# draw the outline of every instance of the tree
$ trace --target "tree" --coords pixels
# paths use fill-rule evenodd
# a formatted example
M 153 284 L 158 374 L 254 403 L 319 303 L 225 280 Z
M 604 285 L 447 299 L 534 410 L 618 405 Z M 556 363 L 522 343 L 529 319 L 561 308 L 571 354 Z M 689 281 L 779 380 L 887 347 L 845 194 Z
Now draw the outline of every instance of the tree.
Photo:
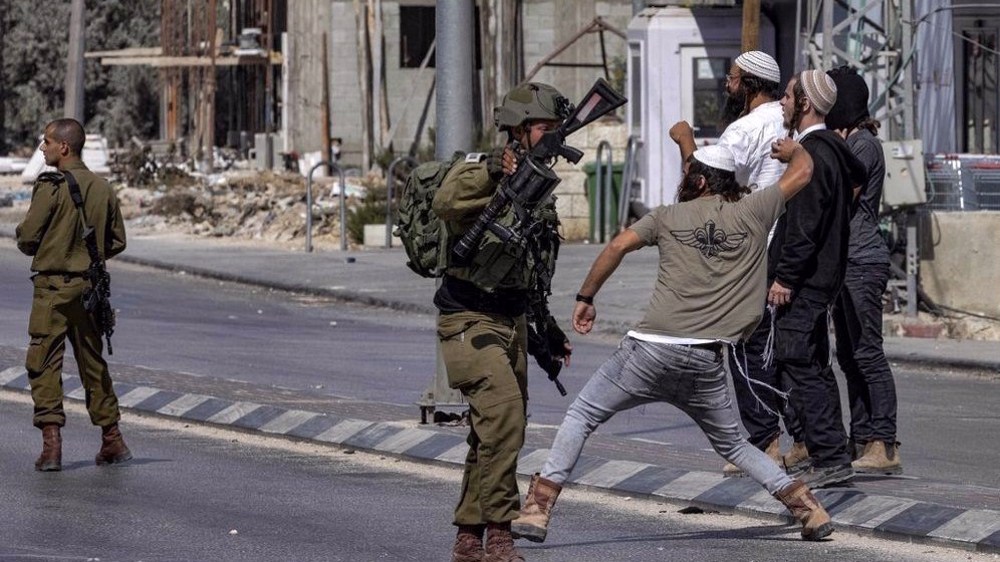
M 70 4 L 66 2 L 47 3 L 44 10 L 33 0 L 0 0 L 0 49 L 3 53 L 0 68 L 0 116 L 0 147 L 5 143 L 10 147 L 34 145 L 44 123 L 62 116 Z M 151 136 L 157 130 L 158 110 L 158 83 L 155 69 L 135 67 L 103 67 L 96 59 L 87 59 L 85 86 L 85 126 L 89 132 L 98 132 L 108 136 L 111 143 L 122 143 L 132 135 Z M 159 41 L 159 0 L 87 0 L 86 5 L 86 49 L 90 51 L 157 45 Z

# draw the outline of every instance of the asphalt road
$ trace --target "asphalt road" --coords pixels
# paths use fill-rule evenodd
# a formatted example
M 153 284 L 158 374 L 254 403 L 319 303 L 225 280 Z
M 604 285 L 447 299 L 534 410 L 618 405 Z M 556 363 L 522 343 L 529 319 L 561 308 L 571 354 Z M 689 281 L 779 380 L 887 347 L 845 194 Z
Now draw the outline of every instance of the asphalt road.
M 203 393 L 231 393 L 234 381 L 289 394 L 292 399 L 337 398 L 391 405 L 418 414 L 413 404 L 430 382 L 434 366 L 433 318 L 207 280 L 112 262 L 114 304 L 119 310 L 119 327 L 114 339 L 113 371 L 142 366 L 168 373 L 193 373 L 211 385 Z M 901 451 L 907 477 L 982 487 L 963 492 L 984 499 L 969 506 L 995 508 L 1000 505 L 995 489 L 1000 488 L 1000 450 L 996 446 L 1000 417 L 995 410 L 996 382 L 929 371 L 897 369 Z M 668 462 L 679 468 L 713 470 L 723 465 L 693 423 L 678 411 L 665 405 L 651 405 L 620 414 L 600 429 L 595 439 L 653 445 L 651 454 L 641 462 Z M 573 396 L 617 344 L 612 338 L 588 336 L 574 338 L 573 365 L 563 373 L 570 396 L 560 397 L 540 372 L 534 369 L 529 389 L 531 422 L 534 434 L 547 445 Z M 29 259 L 19 254 L 8 239 L 0 241 L 0 312 L 7 321 L 0 323 L 0 345 L 14 351 L 25 346 L 31 287 L 27 279 Z M 878 482 L 875 493 L 892 493 L 893 481 Z M 964 491 L 948 489 L 939 494 L 944 498 Z
M 458 468 L 420 465 L 327 447 L 179 423 L 151 417 L 127 415 L 122 424 L 136 459 L 126 465 L 97 468 L 91 461 L 98 445 L 98 431 L 89 424 L 79 404 L 72 404 L 65 437 L 63 473 L 35 473 L 31 467 L 41 438 L 27 422 L 31 403 L 24 394 L 0 390 L 0 430 L 3 434 L 0 470 L 5 475 L 0 494 L 0 561 L 304 561 L 447 560 L 454 530 L 449 520 L 460 477 Z M 825 543 L 806 543 L 798 540 L 796 526 L 716 514 L 679 515 L 676 506 L 570 489 L 559 502 L 549 540 L 543 545 L 522 545 L 527 558 L 534 561 L 685 560 L 693 562 L 735 559 L 762 561 L 804 560 L 845 562 L 987 560 L 985 556 L 928 545 L 907 545 L 837 532 Z

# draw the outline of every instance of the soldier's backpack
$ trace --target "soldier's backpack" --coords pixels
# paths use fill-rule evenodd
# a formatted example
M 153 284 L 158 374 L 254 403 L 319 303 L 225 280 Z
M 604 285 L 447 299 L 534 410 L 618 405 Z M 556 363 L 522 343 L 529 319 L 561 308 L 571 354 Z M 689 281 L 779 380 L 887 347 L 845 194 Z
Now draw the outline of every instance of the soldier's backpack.
M 443 180 L 454 164 L 464 159 L 464 153 L 456 152 L 451 161 L 433 161 L 422 164 L 413 170 L 407 178 L 400 199 L 395 229 L 395 233 L 400 239 L 408 258 L 407 266 L 419 275 L 430 278 L 441 277 L 447 267 L 450 248 L 447 232 L 444 224 L 432 210 L 433 198 Z

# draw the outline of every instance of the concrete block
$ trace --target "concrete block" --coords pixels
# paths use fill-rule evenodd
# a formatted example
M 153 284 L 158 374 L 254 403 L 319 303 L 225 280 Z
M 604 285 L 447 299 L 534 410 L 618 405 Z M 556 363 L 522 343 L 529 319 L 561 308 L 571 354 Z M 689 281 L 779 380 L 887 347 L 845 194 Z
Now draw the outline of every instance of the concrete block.
M 363 245 L 370 247 L 384 247 L 386 239 L 386 227 L 384 223 L 379 223 L 375 224 L 365 224 L 363 232 L 364 238 Z M 392 234 L 392 243 L 393 247 L 401 247 L 401 243 L 399 237 Z

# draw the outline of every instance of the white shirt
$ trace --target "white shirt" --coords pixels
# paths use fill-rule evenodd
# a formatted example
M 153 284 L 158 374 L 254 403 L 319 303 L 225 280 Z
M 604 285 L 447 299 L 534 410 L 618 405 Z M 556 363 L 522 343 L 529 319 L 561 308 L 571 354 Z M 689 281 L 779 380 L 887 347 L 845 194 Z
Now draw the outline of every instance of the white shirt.
M 770 157 L 771 145 L 775 140 L 788 136 L 783 124 L 783 114 L 779 101 L 774 101 L 759 105 L 747 114 L 730 124 L 719 139 L 718 144 L 729 148 L 733 154 L 736 162 L 735 176 L 739 184 L 745 186 L 755 186 L 754 189 L 762 189 L 770 186 L 777 182 L 785 170 L 786 165 Z
M 796 142 L 799 142 L 809 134 L 815 131 L 828 129 L 824 123 L 818 123 L 803 130 L 795 133 L 793 137 Z

